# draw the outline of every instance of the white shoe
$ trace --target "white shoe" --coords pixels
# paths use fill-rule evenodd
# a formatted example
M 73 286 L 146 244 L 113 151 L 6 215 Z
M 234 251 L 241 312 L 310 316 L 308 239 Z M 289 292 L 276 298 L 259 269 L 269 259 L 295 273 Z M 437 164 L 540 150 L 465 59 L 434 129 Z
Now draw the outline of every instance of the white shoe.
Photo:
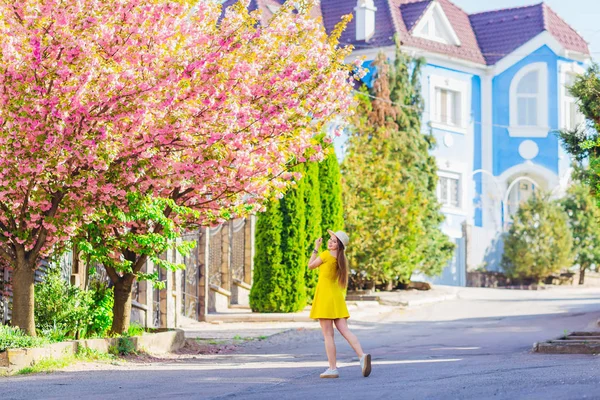
M 337 369 L 332 369 L 328 368 L 326 371 L 320 374 L 320 378 L 339 378 L 339 374 Z
M 363 377 L 367 377 L 370 375 L 371 371 L 371 355 L 369 354 L 364 354 L 360 359 L 360 364 L 363 376 Z

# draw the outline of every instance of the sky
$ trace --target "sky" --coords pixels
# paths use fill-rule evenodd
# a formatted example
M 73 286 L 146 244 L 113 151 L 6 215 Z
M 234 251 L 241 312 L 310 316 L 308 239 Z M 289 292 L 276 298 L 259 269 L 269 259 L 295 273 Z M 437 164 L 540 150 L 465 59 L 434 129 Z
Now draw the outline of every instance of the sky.
M 600 0 L 545 0 L 544 2 L 551 8 L 583 37 L 588 43 L 592 57 L 596 62 L 600 61 Z M 477 13 L 477 12 L 539 4 L 542 0 L 450 0 L 455 4 L 463 9 L 466 13 Z

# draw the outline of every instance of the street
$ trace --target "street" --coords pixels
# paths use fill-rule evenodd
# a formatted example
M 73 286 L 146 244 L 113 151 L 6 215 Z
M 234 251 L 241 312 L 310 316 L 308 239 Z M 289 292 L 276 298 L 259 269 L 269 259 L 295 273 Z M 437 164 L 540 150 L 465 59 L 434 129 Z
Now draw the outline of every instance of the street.
M 459 292 L 459 299 L 405 310 L 398 309 L 374 320 L 357 321 L 350 319 L 350 328 L 357 334 L 363 346 L 373 357 L 373 372 L 369 378 L 362 378 L 357 357 L 337 332 L 339 379 L 320 379 L 318 374 L 327 368 L 322 338 L 317 324 L 306 325 L 261 341 L 250 341 L 229 354 L 201 355 L 127 366 L 100 365 L 88 372 L 78 365 L 70 370 L 46 374 L 0 378 L 1 399 L 114 399 L 118 398 L 141 399 L 319 399 L 323 398 L 364 399 L 600 399 L 600 357 L 584 355 L 545 355 L 530 353 L 533 343 L 558 337 L 566 331 L 591 329 L 600 316 L 600 289 L 572 289 L 558 288 L 542 291 L 518 291 L 465 288 Z

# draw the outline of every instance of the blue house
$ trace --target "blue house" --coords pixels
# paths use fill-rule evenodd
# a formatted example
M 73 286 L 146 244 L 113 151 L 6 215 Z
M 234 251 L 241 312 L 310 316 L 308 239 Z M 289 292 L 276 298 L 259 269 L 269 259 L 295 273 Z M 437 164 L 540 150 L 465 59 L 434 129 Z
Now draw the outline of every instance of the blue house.
M 438 194 L 446 219 L 442 228 L 457 244 L 456 254 L 444 273 L 433 282 L 461 286 L 466 284 L 466 271 L 481 267 L 498 271 L 502 250 L 501 236 L 518 206 L 536 190 L 545 190 L 557 197 L 564 193 L 570 179 L 570 160 L 561 147 L 554 131 L 563 128 L 572 128 L 583 121 L 576 104 L 566 89 L 576 75 L 583 72 L 590 55 L 587 44 L 581 36 L 544 3 L 523 7 L 468 14 L 448 0 L 321 0 L 319 10 L 315 10 L 315 17 L 320 18 L 329 33 L 344 14 L 353 14 L 354 18 L 341 37 L 341 42 L 355 47 L 352 57 L 365 57 L 367 64 L 381 51 L 394 58 L 394 36 L 398 35 L 405 53 L 427 59 L 421 79 L 424 98 L 423 129 L 435 135 L 439 146 L 432 151 L 438 160 L 439 177 Z M 283 0 L 250 0 L 250 8 L 263 10 L 265 16 L 275 11 Z

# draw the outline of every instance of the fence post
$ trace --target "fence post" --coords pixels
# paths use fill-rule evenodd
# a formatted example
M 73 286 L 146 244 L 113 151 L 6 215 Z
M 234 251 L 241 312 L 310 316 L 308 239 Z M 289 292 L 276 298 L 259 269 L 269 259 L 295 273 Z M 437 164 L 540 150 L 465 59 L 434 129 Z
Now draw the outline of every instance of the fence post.
M 199 243 L 198 260 L 199 264 L 198 268 L 199 272 L 199 277 L 198 281 L 199 289 L 199 300 L 198 321 L 205 321 L 208 313 L 208 290 L 209 292 L 208 278 L 209 268 L 208 270 L 210 247 L 210 228 L 207 227 L 200 230 L 201 233 Z
M 222 254 L 221 259 L 221 287 L 229 292 L 231 289 L 230 285 L 231 265 L 231 245 L 232 225 L 232 221 L 227 221 L 229 222 L 224 223 L 221 232 L 221 250 Z
M 255 247 L 255 217 L 256 216 L 252 215 L 247 218 L 245 228 L 244 226 L 245 236 L 244 263 L 244 282 L 251 285 L 252 283 L 253 266 Z

